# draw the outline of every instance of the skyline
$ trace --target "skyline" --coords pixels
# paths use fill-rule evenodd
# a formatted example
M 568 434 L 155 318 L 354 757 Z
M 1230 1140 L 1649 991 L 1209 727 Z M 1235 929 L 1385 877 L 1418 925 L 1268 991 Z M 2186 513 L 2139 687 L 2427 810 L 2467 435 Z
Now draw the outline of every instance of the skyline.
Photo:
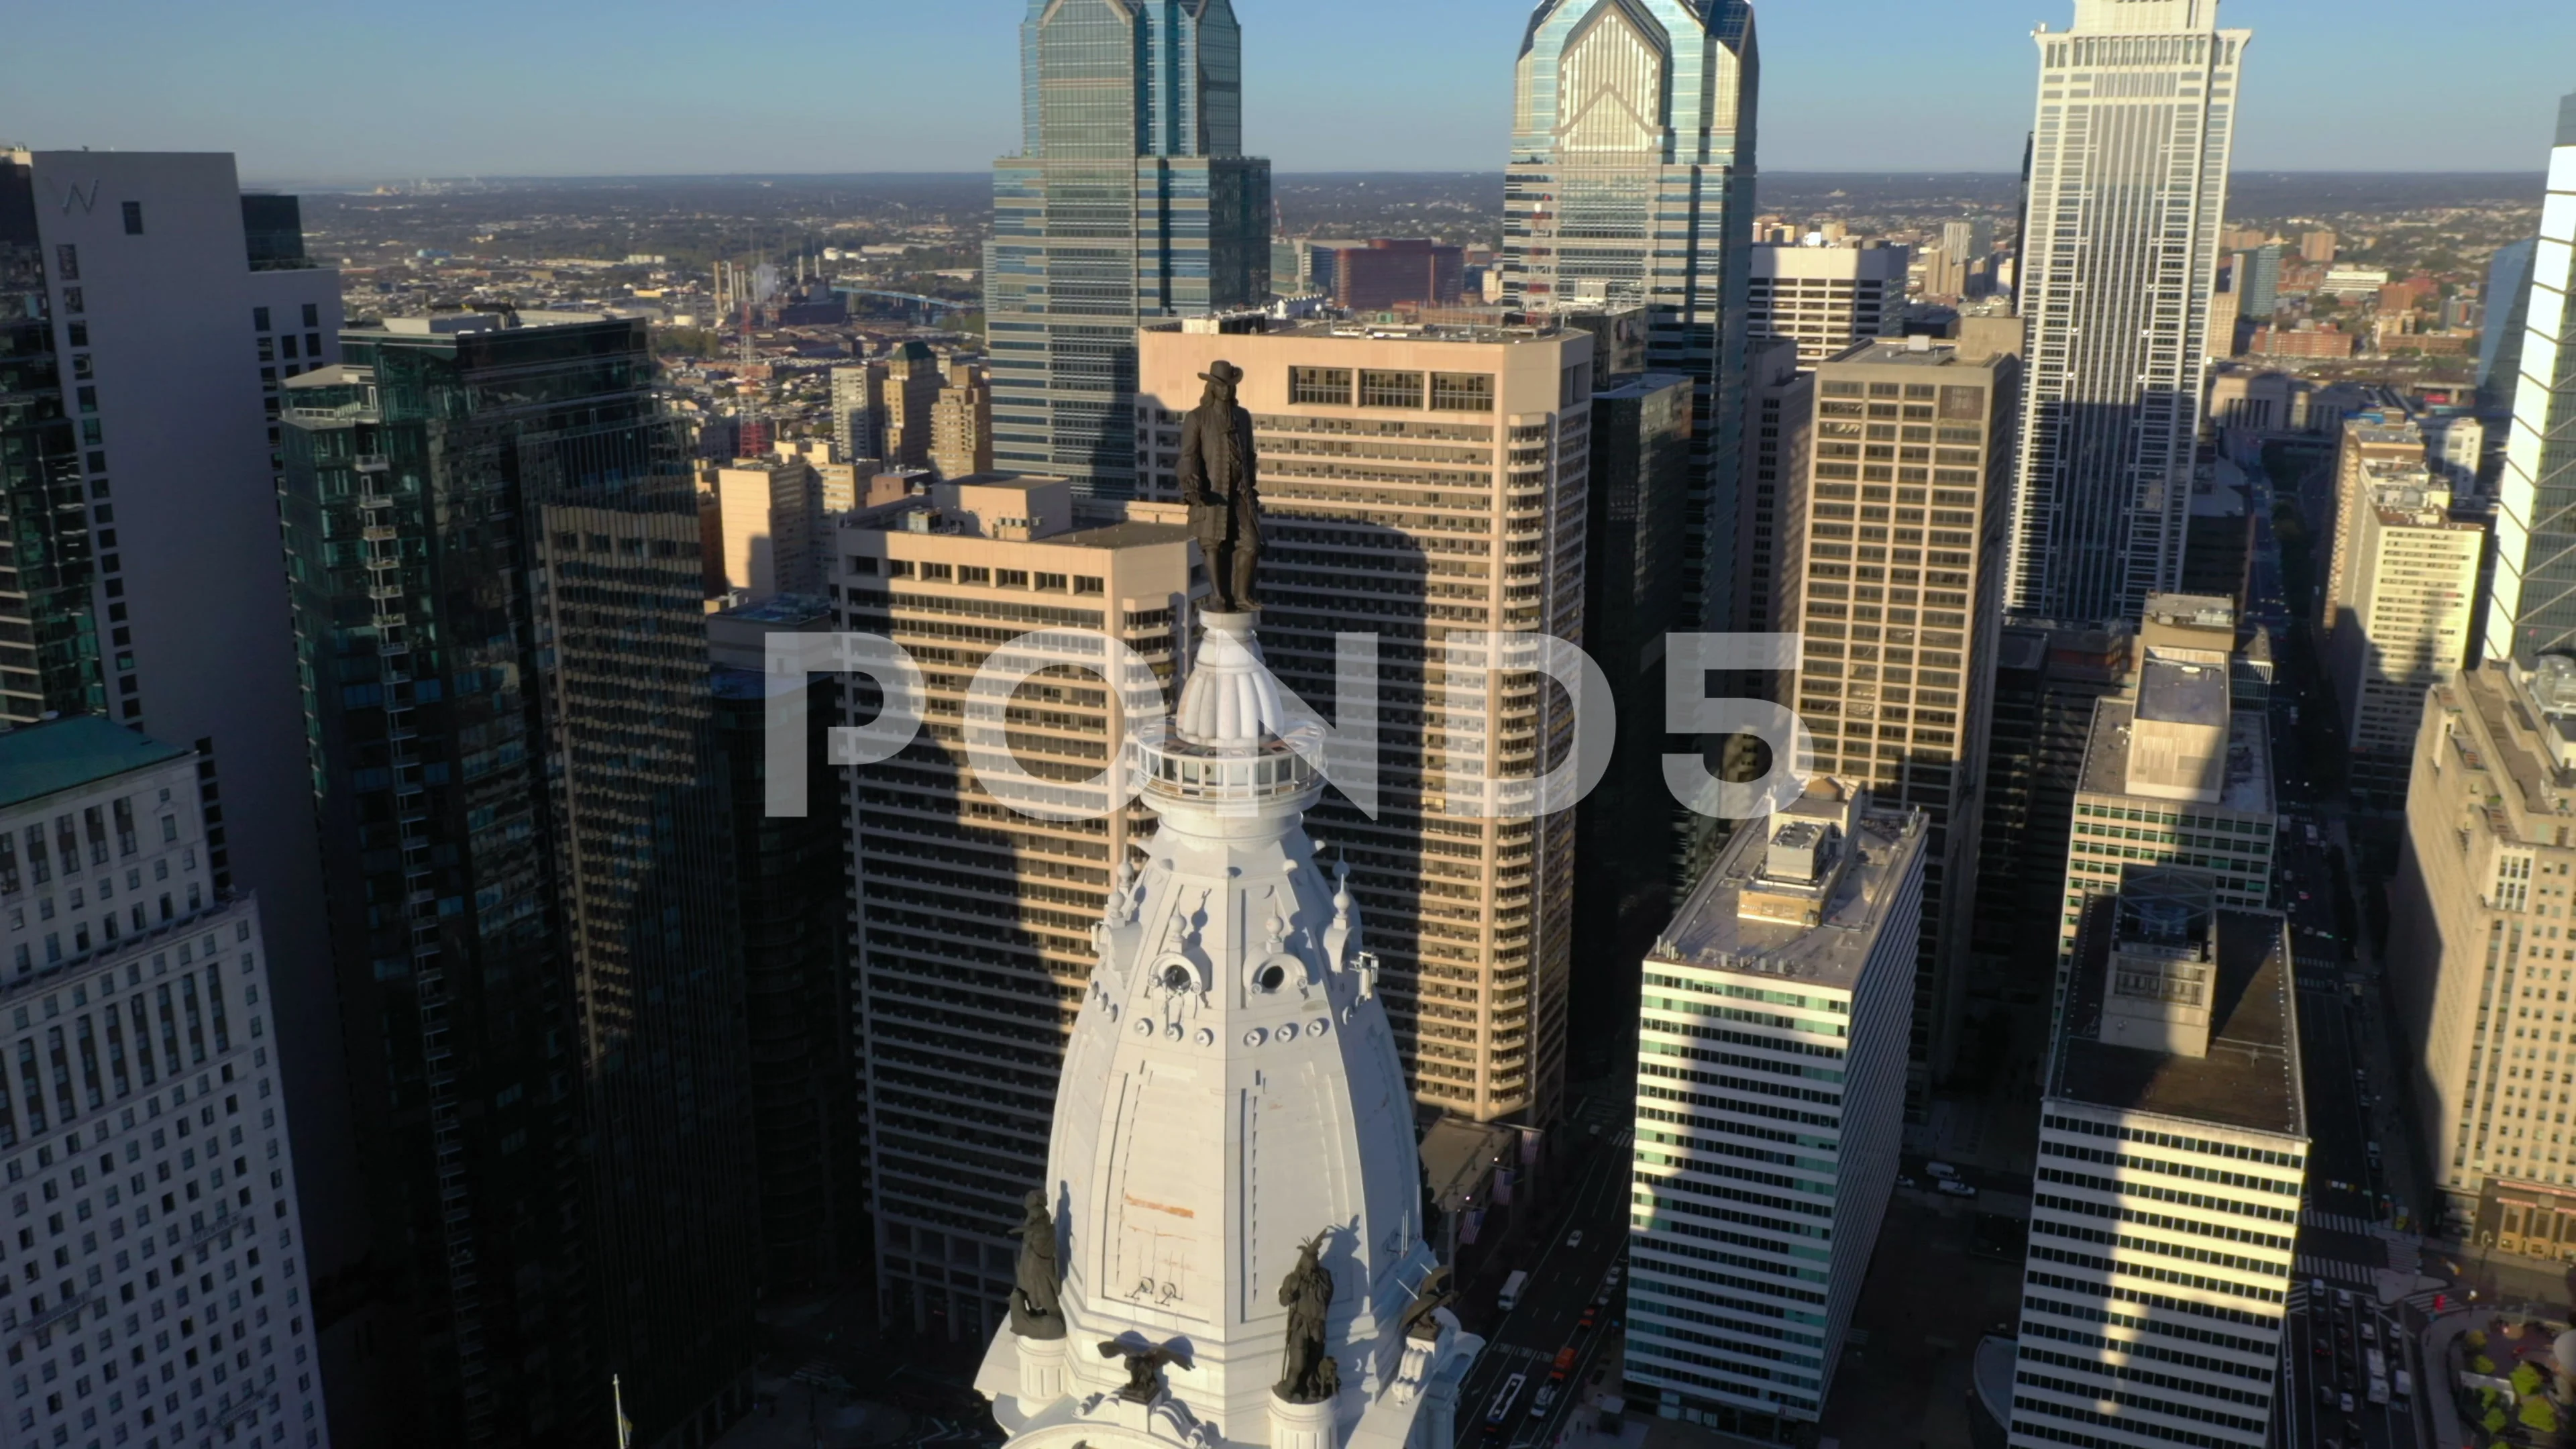
M 661 2 L 609 11 L 530 12 L 469 0 L 448 12 L 459 34 L 516 38 L 461 47 L 456 64 L 386 71 L 373 58 L 417 51 L 420 36 L 369 14 L 260 4 L 202 11 L 152 0 L 26 14 L 12 28 L 51 63 L 19 78 L 0 108 L 0 141 L 47 149 L 229 149 L 253 181 L 342 184 L 410 178 L 974 172 L 1016 147 L 1018 0 L 836 9 L 796 0 L 761 7 L 758 24 L 711 28 L 704 13 Z M 2319 27 L 2311 0 L 2226 0 L 2222 23 L 2255 30 L 2239 171 L 2522 171 L 2572 77 L 2552 60 L 2576 51 L 2576 9 L 2527 1 L 2488 8 L 2479 27 L 2432 29 L 2396 0 L 2359 0 Z M 1891 0 L 1859 0 L 1832 10 L 1759 5 L 1765 164 L 1781 171 L 2013 171 L 2029 121 L 2032 23 L 2068 24 L 2067 0 L 1986 0 L 1939 14 Z M 1287 172 L 1500 170 L 1508 153 L 1512 64 L 1528 7 L 1519 0 L 1424 0 L 1398 9 L 1316 0 L 1294 26 L 1274 0 L 1244 0 L 1246 148 Z M 2391 35 L 2405 34 L 2411 76 L 2476 76 L 2475 84 L 2412 83 L 2403 107 L 2351 76 L 2380 72 Z M 921 95 L 808 62 L 894 54 L 928 58 L 903 73 Z M 1348 62 L 1351 36 L 1408 59 L 1409 83 L 1390 87 L 1383 67 Z M 141 78 L 110 113 L 93 105 L 97 76 Z M 1854 28 L 1883 37 L 1881 45 L 1850 47 Z M 244 104 L 261 92 L 287 104 Z

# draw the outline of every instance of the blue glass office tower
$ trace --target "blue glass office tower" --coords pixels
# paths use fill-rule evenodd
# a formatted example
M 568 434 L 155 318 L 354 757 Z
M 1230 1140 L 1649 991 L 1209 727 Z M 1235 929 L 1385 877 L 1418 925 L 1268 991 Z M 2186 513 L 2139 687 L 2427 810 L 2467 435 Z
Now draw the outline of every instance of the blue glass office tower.
M 2576 405 L 2576 259 L 2576 93 L 2563 98 L 2547 175 L 2541 225 L 2511 322 L 2520 334 L 2508 341 L 2502 365 L 2509 369 L 2513 420 L 2506 446 L 2494 532 L 2496 559 L 2485 632 L 2487 656 L 2530 664 L 2541 654 L 2576 654 Z
M 1722 528 L 1735 518 L 1746 361 L 1747 290 L 1758 70 L 1751 7 L 1742 0 L 1541 0 L 1529 22 L 1517 63 L 1514 138 L 1506 185 L 1505 306 L 1534 313 L 1590 304 L 1641 304 L 1649 308 L 1648 370 L 1692 376 L 1696 387 L 1681 624 L 1727 628 L 1735 559 Z
M 995 466 L 1004 470 L 1065 475 L 1096 495 L 1125 497 L 1135 490 L 1136 327 L 1144 321 L 1261 303 L 1269 295 L 1269 166 L 1241 154 L 1241 32 L 1228 0 L 1032 0 L 1022 30 L 1024 138 L 1020 154 L 996 162 L 994 236 L 985 259 L 988 344 L 992 367 Z

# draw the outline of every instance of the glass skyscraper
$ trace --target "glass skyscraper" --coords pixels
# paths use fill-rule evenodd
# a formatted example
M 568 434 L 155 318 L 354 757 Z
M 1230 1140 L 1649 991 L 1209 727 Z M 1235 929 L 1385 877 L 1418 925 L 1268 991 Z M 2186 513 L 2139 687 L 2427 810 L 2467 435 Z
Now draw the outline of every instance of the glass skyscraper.
M 608 1378 L 619 1373 L 639 1443 L 677 1432 L 701 1443 L 748 1406 L 756 1254 L 740 960 L 724 790 L 713 750 L 697 505 L 677 427 L 658 411 L 645 324 L 620 318 L 447 315 L 343 333 L 343 362 L 288 381 L 284 519 L 297 641 L 303 653 L 331 932 L 372 1226 L 387 1443 L 496 1446 L 610 1441 Z
M 1733 554 L 1720 529 L 1736 517 L 1744 384 L 1758 67 L 1751 8 L 1741 0 L 1542 0 L 1531 17 L 1517 62 L 1514 136 L 1506 183 L 1504 305 L 1532 313 L 1605 303 L 1648 307 L 1648 370 L 1688 374 L 1696 385 L 1681 617 L 1683 627 L 1725 628 L 1733 594 Z
M 1069 476 L 1094 495 L 1131 497 L 1135 486 L 1136 327 L 1146 320 L 1263 303 L 1270 291 L 1269 163 L 1241 154 L 1241 31 L 1228 0 L 1032 0 L 1021 30 L 1024 135 L 1020 154 L 996 162 L 994 235 L 986 257 L 986 309 L 993 392 L 994 465 L 1003 470 Z
M 2138 617 L 2147 595 L 2179 587 L 2217 251 L 2246 31 L 2216 29 L 2217 0 L 2076 0 L 2073 30 L 2036 32 L 2041 63 L 2027 213 L 2018 281 L 2029 356 L 2009 558 L 2008 610 L 2067 623 L 2101 624 Z
M 2539 240 L 2532 249 L 2528 282 L 2513 321 L 2522 331 L 2503 348 L 2512 373 L 2513 422 L 2506 446 L 2494 529 L 2496 558 L 2485 637 L 2487 655 L 2530 661 L 2540 653 L 2576 653 L 2576 395 L 2576 315 L 2569 312 L 2570 294 L 2576 292 L 2576 93 L 2563 99 L 2548 171 Z

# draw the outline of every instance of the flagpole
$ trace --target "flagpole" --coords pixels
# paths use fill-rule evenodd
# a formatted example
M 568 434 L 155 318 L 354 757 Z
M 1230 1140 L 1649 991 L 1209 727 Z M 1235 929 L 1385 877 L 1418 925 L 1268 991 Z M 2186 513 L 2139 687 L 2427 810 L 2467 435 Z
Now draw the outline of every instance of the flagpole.
M 619 1376 L 612 1373 L 612 1397 L 617 1436 L 617 1449 L 630 1449 L 632 1425 L 623 1412 L 622 1401 L 622 1384 Z

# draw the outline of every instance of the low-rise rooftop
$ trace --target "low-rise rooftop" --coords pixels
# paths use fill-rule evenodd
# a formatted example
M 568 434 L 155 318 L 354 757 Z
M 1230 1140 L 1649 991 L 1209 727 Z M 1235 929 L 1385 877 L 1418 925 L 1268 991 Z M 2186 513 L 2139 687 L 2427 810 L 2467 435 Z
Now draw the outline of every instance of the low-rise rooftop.
M 2275 814 L 2266 724 L 2259 711 L 2229 711 L 2226 757 L 2217 806 L 2254 816 Z M 2130 795 L 2130 765 L 2138 703 L 2130 700 L 2108 699 L 2098 701 L 2078 787 L 2081 792 L 2102 795 Z
M 1664 962 L 1778 977 L 1841 990 L 1853 990 L 1925 845 L 1924 816 L 1919 810 L 1873 807 L 1864 800 L 1851 812 L 1849 833 L 1830 841 L 1820 822 L 1799 818 L 1802 801 L 1758 826 L 1746 821 L 1655 943 L 1651 957 Z M 1819 891 L 1808 910 L 1781 909 L 1810 888 Z M 1811 873 L 1802 881 L 1793 865 Z
M 2103 1039 L 2120 897 L 2106 894 L 2087 900 L 2077 938 L 2073 984 L 2051 1074 L 2049 1097 L 2117 1111 L 2148 1113 L 2294 1137 L 2306 1137 L 2286 920 L 2277 913 L 2234 909 L 2215 910 L 2215 962 L 2210 984 L 2208 1052 L 2200 1055 L 2113 1044 Z

